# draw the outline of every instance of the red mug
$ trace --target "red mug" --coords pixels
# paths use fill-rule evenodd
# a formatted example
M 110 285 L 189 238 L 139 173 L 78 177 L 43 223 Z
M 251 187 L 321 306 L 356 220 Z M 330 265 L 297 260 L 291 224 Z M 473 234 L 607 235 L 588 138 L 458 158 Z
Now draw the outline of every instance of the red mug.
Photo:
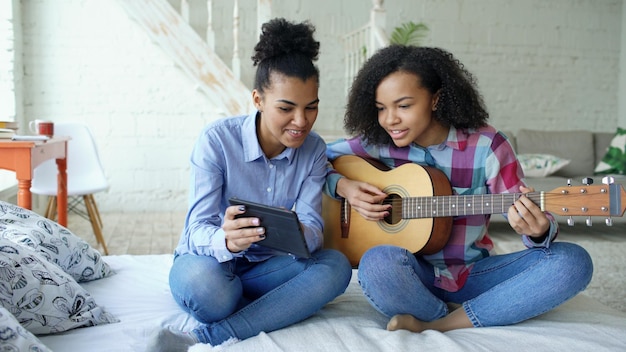
M 29 123 L 29 128 L 31 132 L 36 134 L 43 135 L 50 137 L 54 136 L 54 124 L 52 121 L 34 120 Z

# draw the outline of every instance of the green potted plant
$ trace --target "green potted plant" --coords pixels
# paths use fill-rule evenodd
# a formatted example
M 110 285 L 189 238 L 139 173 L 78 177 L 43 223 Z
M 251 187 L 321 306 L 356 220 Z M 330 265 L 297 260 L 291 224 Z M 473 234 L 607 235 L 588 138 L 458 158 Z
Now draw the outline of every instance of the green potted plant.
M 426 37 L 429 29 L 425 24 L 421 23 L 417 23 L 410 21 L 404 23 L 397 27 L 395 27 L 390 37 L 390 43 L 393 44 L 410 45 L 417 46 L 421 45 L 422 40 Z

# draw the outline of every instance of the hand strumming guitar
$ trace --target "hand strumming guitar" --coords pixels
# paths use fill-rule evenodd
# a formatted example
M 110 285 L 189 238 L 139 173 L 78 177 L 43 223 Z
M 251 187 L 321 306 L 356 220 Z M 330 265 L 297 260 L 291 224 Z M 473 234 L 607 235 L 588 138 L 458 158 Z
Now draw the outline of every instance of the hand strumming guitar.
M 388 196 L 375 186 L 365 182 L 353 180 L 343 177 L 338 181 L 336 191 L 337 195 L 347 199 L 351 207 L 367 220 L 375 221 L 380 220 L 389 215 L 389 211 L 391 208 L 391 204 L 381 204 L 383 200 Z

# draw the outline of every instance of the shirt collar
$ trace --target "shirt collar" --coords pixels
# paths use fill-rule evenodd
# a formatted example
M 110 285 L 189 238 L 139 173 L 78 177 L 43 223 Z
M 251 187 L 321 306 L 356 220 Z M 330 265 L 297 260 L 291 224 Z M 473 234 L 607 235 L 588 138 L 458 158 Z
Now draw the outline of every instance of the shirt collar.
M 453 126 L 450 126 L 448 135 L 447 140 L 437 148 L 443 148 L 445 144 L 445 146 L 461 151 L 466 150 L 468 143 L 468 134 L 466 130 L 462 129 L 457 129 Z

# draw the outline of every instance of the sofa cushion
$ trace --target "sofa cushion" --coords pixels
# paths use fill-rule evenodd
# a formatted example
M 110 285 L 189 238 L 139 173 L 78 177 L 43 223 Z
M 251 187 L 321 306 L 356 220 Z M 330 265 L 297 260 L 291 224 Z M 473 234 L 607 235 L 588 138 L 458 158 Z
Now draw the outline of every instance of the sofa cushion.
M 570 160 L 564 159 L 548 154 L 518 154 L 518 159 L 526 177 L 545 177 L 553 174 L 570 163 Z
M 550 154 L 565 159 L 570 160 L 570 163 L 555 173 L 554 176 L 575 177 L 582 175 L 592 175 L 595 165 L 595 157 L 593 133 L 588 131 L 548 131 L 520 129 L 516 135 L 517 154 Z
M 606 149 L 606 153 L 600 162 L 599 162 L 594 171 L 599 174 L 626 174 L 626 130 L 618 127 L 616 133 L 612 139 L 608 148 Z
M 614 132 L 597 132 L 594 134 L 595 150 L 595 164 L 593 165 L 598 165 L 606 154 L 609 146 L 615 134 Z

